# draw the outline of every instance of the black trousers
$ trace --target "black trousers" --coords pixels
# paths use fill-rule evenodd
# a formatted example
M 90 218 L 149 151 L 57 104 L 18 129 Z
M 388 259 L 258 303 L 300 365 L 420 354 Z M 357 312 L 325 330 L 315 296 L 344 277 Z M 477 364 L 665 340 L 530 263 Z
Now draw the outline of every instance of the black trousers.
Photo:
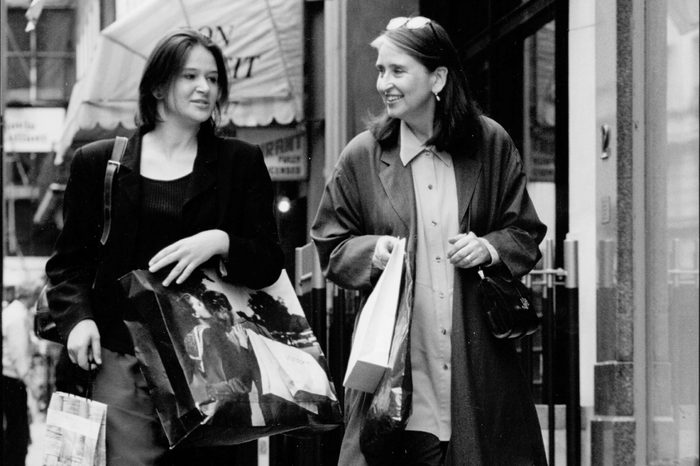
M 3 395 L 2 399 L 3 411 L 3 447 L 2 464 L 6 466 L 24 466 L 30 439 L 30 432 L 28 411 L 26 386 L 22 381 L 2 375 L 2 385 Z
M 365 455 L 368 464 L 372 466 L 440 466 L 444 464 L 448 442 L 441 442 L 437 436 L 426 432 L 412 431 L 403 431 L 395 435 L 391 444 L 392 446 L 384 450 L 376 456 Z

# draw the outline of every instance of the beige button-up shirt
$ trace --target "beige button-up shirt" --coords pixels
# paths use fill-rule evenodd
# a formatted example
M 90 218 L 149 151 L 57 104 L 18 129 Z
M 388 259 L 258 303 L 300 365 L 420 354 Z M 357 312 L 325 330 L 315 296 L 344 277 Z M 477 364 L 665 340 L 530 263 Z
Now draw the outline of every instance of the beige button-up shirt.
M 413 178 L 417 212 L 417 240 L 414 305 L 411 332 L 411 359 L 413 382 L 413 401 L 412 413 L 408 420 L 407 430 L 421 431 L 435 434 L 442 441 L 449 440 L 451 433 L 450 398 L 451 392 L 451 334 L 454 267 L 445 257 L 449 248 L 448 239 L 458 233 L 458 211 L 455 173 L 450 153 L 436 151 L 432 146 L 424 147 L 408 127 L 402 122 L 400 134 L 400 157 L 404 166 L 410 164 Z

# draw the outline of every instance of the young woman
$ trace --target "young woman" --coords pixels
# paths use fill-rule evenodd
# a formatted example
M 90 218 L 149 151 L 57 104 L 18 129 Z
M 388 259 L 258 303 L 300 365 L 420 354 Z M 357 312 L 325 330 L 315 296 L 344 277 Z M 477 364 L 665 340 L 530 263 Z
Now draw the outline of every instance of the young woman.
M 495 339 L 489 331 L 477 296 L 478 266 L 492 268 L 491 272 L 518 277 L 530 272 L 540 257 L 538 245 L 547 230 L 539 220 L 528 195 L 520 157 L 508 134 L 495 122 L 479 113 L 468 92 L 467 83 L 456 51 L 443 27 L 425 17 L 392 18 L 384 32 L 371 43 L 377 52 L 377 89 L 385 105 L 385 113 L 346 146 L 328 183 L 311 232 L 327 277 L 342 287 L 370 292 L 387 261 L 397 237 L 408 238 L 407 251 L 414 278 L 412 320 L 410 332 L 410 358 L 413 389 L 411 412 L 404 430 L 382 449 L 367 449 L 359 441 L 364 417 L 373 395 L 346 389 L 346 425 L 339 465 L 538 465 L 546 463 L 541 433 L 533 402 L 512 342 Z
M 227 271 L 227 279 L 256 289 L 269 285 L 277 279 L 284 264 L 272 211 L 273 194 L 270 178 L 259 148 L 234 139 L 226 139 L 215 136 L 215 123 L 220 107 L 228 101 L 227 71 L 221 50 L 207 38 L 191 30 L 179 30 L 162 39 L 148 58 L 139 88 L 139 128 L 129 142 L 113 186 L 112 227 L 108 242 L 102 248 L 99 242 L 102 223 L 104 171 L 114 143 L 100 140 L 76 151 L 64 199 L 64 228 L 46 268 L 51 285 L 48 291 L 49 304 L 71 361 L 84 369 L 94 369 L 93 399 L 107 403 L 107 460 L 110 465 L 170 464 L 184 457 L 179 453 L 167 457 L 167 444 L 135 358 L 131 339 L 122 320 L 123 303 L 116 279 L 133 269 L 143 268 L 164 274 L 164 285 L 184 282 L 197 267 L 210 261 Z M 204 453 L 197 464 L 209 464 Z

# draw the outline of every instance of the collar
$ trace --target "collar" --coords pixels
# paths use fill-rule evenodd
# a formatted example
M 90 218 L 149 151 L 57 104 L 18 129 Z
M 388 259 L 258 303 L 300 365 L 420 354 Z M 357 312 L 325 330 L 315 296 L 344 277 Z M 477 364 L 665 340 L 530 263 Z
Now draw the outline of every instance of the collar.
M 400 151 L 399 155 L 403 165 L 406 166 L 416 157 L 425 151 L 428 151 L 434 155 L 448 167 L 452 167 L 452 161 L 450 156 L 448 153 L 441 151 L 437 151 L 433 145 L 426 146 L 418 140 L 413 132 L 404 121 L 401 121 L 400 126 L 400 133 L 399 137 L 400 143 Z

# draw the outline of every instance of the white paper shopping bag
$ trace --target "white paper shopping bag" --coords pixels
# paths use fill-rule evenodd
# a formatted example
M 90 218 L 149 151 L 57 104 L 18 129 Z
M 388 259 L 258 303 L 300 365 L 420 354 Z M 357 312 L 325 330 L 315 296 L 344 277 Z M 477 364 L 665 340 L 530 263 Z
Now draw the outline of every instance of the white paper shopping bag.
M 344 381 L 344 386 L 370 393 L 374 392 L 385 370 L 387 369 L 397 310 L 405 251 L 405 238 L 401 238 L 395 245 L 386 267 L 361 311 L 354 335 L 353 342 Z
M 300 349 L 269 339 L 250 330 L 245 330 L 249 339 L 259 365 L 261 377 L 261 385 L 262 393 L 266 395 L 274 395 L 298 405 L 318 415 L 318 407 L 312 402 L 316 397 L 320 397 L 337 400 L 324 370 L 312 355 Z
M 46 421 L 45 450 L 42 465 L 47 466 L 106 466 L 106 455 L 105 432 L 107 405 L 99 402 L 62 392 L 53 392 L 48 409 Z

